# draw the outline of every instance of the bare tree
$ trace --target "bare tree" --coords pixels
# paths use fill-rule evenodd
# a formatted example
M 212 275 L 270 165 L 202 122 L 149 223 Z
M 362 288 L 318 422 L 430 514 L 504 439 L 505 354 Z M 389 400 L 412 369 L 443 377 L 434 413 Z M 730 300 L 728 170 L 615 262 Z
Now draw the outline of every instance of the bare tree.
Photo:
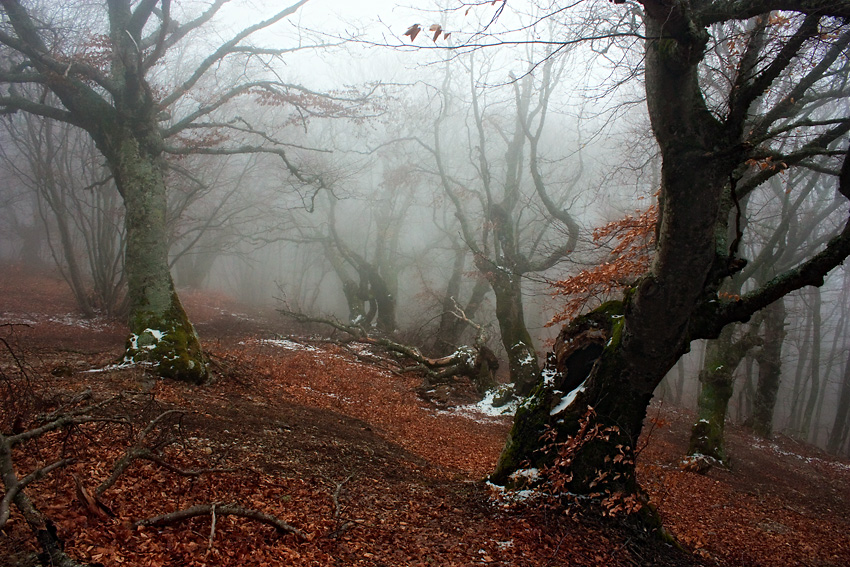
M 840 227 L 822 250 L 737 299 L 717 296 L 721 284 L 744 267 L 739 237 L 728 240 L 730 222 L 735 225 L 740 197 L 790 167 L 822 168 L 823 156 L 830 157 L 828 171 L 840 171 L 838 191 L 850 199 L 850 164 L 845 151 L 836 148 L 850 129 L 850 116 L 822 112 L 825 96 L 847 96 L 843 88 L 850 34 L 845 22 L 850 12 L 847 3 L 819 2 L 671 2 L 641 1 L 645 41 L 645 87 L 650 120 L 663 159 L 656 255 L 648 273 L 626 293 L 623 301 L 611 302 L 564 327 L 556 343 L 554 361 L 527 402 L 518 411 L 510 437 L 492 479 L 504 483 L 525 462 L 542 466 L 548 459 L 540 450 L 540 435 L 550 427 L 556 439 L 565 440 L 578 432 L 580 422 L 605 434 L 586 439 L 565 464 L 569 491 L 585 494 L 639 493 L 634 466 L 635 447 L 653 390 L 695 339 L 716 337 L 729 323 L 748 320 L 754 313 L 802 286 L 822 286 L 826 274 L 850 255 L 850 224 Z M 722 59 L 733 72 L 730 81 L 702 81 L 702 75 L 715 55 L 709 28 L 718 23 L 738 28 L 741 51 Z M 790 130 L 799 131 L 793 145 L 780 145 L 774 141 Z M 747 121 L 757 106 L 763 117 L 753 126 Z M 758 164 L 767 160 L 780 166 L 760 168 Z M 770 10 L 791 10 L 778 19 Z
M 475 266 L 494 293 L 501 341 L 508 359 L 511 379 L 518 395 L 528 395 L 536 382 L 540 370 L 536 350 L 527 326 L 523 298 L 523 280 L 530 275 L 545 272 L 563 261 L 576 247 L 581 229 L 570 210 L 573 189 L 581 177 L 580 162 L 571 172 L 548 176 L 540 147 L 552 95 L 567 69 L 563 61 L 550 58 L 538 69 L 531 63 L 522 78 L 510 77 L 508 100 L 499 100 L 497 89 L 486 87 L 490 63 L 474 52 L 464 62 L 467 94 L 452 91 L 452 73 L 448 67 L 441 90 L 441 113 L 435 122 L 433 143 L 420 142 L 434 155 L 437 179 L 455 211 L 460 237 L 472 253 Z M 467 140 L 468 147 L 457 146 L 457 139 Z M 465 156 L 467 164 L 459 163 L 453 156 Z M 457 128 L 457 124 L 468 124 L 466 133 Z M 459 101 L 468 96 L 469 106 Z
M 130 339 L 127 344 L 127 359 L 152 364 L 160 375 L 195 382 L 204 381 L 207 371 L 199 340 L 176 295 L 168 265 L 166 168 L 163 152 L 182 155 L 198 151 L 213 154 L 264 152 L 280 157 L 286 170 L 302 176 L 289 158 L 288 147 L 239 118 L 224 116 L 228 104 L 241 97 L 257 96 L 266 104 L 309 110 L 319 95 L 277 79 L 270 63 L 303 46 L 275 49 L 249 45 L 248 38 L 295 13 L 307 0 L 298 1 L 260 22 L 232 34 L 229 39 L 198 60 L 173 83 L 158 82 L 156 69 L 163 63 L 176 64 L 177 50 L 193 54 L 192 43 L 211 23 L 228 0 L 211 0 L 199 14 L 177 13 L 171 0 L 109 0 L 101 6 L 81 2 L 51 12 L 48 6 L 26 6 L 17 0 L 2 0 L 0 84 L 6 85 L 0 99 L 0 111 L 7 113 L 20 111 L 71 124 L 87 132 L 103 156 L 124 202 L 126 234 L 125 273 L 128 285 Z M 242 72 L 224 86 L 215 84 L 216 75 L 231 63 L 241 66 Z M 211 94 L 195 92 L 209 87 Z

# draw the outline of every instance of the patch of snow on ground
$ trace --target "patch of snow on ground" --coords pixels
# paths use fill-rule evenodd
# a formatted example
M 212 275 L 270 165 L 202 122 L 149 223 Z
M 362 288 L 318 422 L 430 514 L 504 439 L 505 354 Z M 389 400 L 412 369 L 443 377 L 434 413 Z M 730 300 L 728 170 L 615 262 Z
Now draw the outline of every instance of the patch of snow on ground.
M 515 481 L 521 478 L 526 479 L 532 482 L 538 480 L 540 477 L 540 473 L 539 469 L 535 468 L 530 468 L 526 469 L 521 469 L 514 472 L 510 475 L 510 478 Z
M 78 327 L 94 330 L 100 330 L 109 326 L 109 321 L 100 318 L 86 319 L 82 319 L 71 314 L 66 314 L 59 316 L 52 316 L 48 318 L 49 322 L 57 323 L 62 325 Z
M 110 326 L 110 320 L 101 317 L 97 317 L 90 319 L 85 319 L 71 313 L 60 315 L 26 314 L 7 312 L 1 312 L 0 318 L 9 323 L 15 325 L 28 325 L 32 326 L 47 322 L 74 327 L 78 327 L 93 330 L 102 330 Z
M 537 499 L 545 496 L 539 490 L 509 490 L 502 486 L 496 485 L 487 480 L 486 485 L 491 492 L 490 500 L 501 506 L 508 506 L 513 503 Z
M 771 451 L 775 454 L 789 457 L 793 457 L 808 464 L 817 463 L 829 466 L 841 470 L 846 470 L 850 471 L 850 464 L 843 463 L 838 461 L 827 460 L 815 457 L 806 457 L 790 451 L 782 450 L 776 442 L 765 443 L 755 438 L 753 442 L 753 447 Z
M 350 350 L 361 356 L 375 356 L 373 352 L 370 350 L 369 346 L 363 343 L 352 342 L 347 345 Z
M 153 363 L 145 362 L 136 362 L 128 360 L 121 361 L 122 362 L 105 366 L 101 368 L 95 368 L 84 371 L 86 373 L 97 373 L 128 369 L 140 366 L 153 366 Z
M 449 410 L 439 410 L 444 413 L 453 413 L 474 421 L 478 421 L 484 423 L 492 422 L 496 418 L 509 417 L 514 415 L 518 406 L 518 402 L 514 400 L 500 407 L 493 407 L 493 401 L 498 392 L 495 389 L 486 394 L 484 398 L 479 402 L 453 408 Z
M 287 339 L 258 339 L 256 342 L 263 345 L 269 345 L 276 346 L 290 350 L 302 350 L 316 352 L 320 350 L 312 346 L 300 343 Z

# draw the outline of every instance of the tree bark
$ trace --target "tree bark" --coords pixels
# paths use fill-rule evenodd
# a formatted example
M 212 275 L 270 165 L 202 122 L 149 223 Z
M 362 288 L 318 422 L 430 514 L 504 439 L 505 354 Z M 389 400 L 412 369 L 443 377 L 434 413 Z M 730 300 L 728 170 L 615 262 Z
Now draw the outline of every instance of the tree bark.
M 643 0 L 646 42 L 645 79 L 650 122 L 663 159 L 656 252 L 649 272 L 625 293 L 624 301 L 608 303 L 569 324 L 558 337 L 554 351 L 534 390 L 517 412 L 511 432 L 492 478 L 495 483 L 510 483 L 512 474 L 526 464 L 541 467 L 557 458 L 542 447 L 541 436 L 571 448 L 568 481 L 562 490 L 585 495 L 640 491 L 635 479 L 634 450 L 653 392 L 666 373 L 689 348 L 692 339 L 717 337 L 725 324 L 748 320 L 754 313 L 787 294 L 806 285 L 823 285 L 823 275 L 850 255 L 850 224 L 821 252 L 741 298 L 726 300 L 717 296 L 721 282 L 741 269 L 745 263 L 737 257 L 737 242 L 728 243 L 728 207 L 736 198 L 736 175 L 750 157 L 743 124 L 754 102 L 776 78 L 767 72 L 729 94 L 730 114 L 721 122 L 707 106 L 700 87 L 698 69 L 709 39 L 705 23 L 695 19 L 689 3 Z M 809 17 L 781 53 L 790 61 L 805 40 L 818 32 Z M 590 427 L 601 434 L 575 448 L 581 418 L 589 415 Z M 850 199 L 850 162 L 845 155 L 838 191 Z M 785 58 L 768 70 L 780 75 Z
M 799 432 L 802 421 L 802 409 L 805 398 L 806 374 L 806 369 L 810 359 L 811 342 L 812 332 L 812 311 L 808 309 L 803 323 L 802 340 L 802 345 L 799 347 L 794 382 L 793 387 L 791 392 L 792 400 L 788 422 L 788 429 L 793 432 Z
M 722 462 L 727 462 L 724 439 L 724 433 L 729 401 L 733 393 L 735 371 L 749 350 L 759 342 L 754 332 L 749 331 L 736 341 L 733 337 L 736 325 L 727 325 L 717 339 L 710 341 L 707 347 L 705 365 L 699 376 L 701 387 L 698 403 L 698 420 L 692 428 L 688 451 L 689 456 L 707 456 Z
M 130 337 L 127 342 L 126 360 L 152 365 L 161 376 L 194 383 L 202 383 L 207 377 L 207 368 L 198 337 L 181 304 L 175 290 L 169 267 L 168 259 L 166 190 L 158 153 L 146 147 L 133 135 L 124 132 L 116 148 L 110 148 L 107 160 L 125 204 L 126 243 L 125 269 L 128 288 Z
M 827 443 L 827 451 L 833 454 L 837 454 L 850 428 L 850 355 L 845 365 L 843 379 L 841 386 L 836 412 L 832 427 L 830 431 Z
M 490 279 L 496 300 L 496 316 L 498 321 L 502 343 L 507 355 L 511 378 L 515 389 L 515 395 L 522 397 L 529 395 L 537 383 L 540 371 L 536 352 L 525 322 L 522 298 L 521 278 L 516 274 L 496 272 L 491 274 Z
M 811 385 L 803 414 L 802 423 L 800 429 L 800 437 L 804 440 L 808 440 L 811 427 L 811 423 L 820 393 L 821 385 L 820 375 L 821 353 L 821 294 L 819 288 L 815 288 L 811 290 L 813 296 L 811 337 L 812 351 L 810 371 L 810 377 Z
M 782 346 L 785 336 L 785 324 L 786 312 L 784 299 L 780 299 L 766 308 L 764 312 L 764 333 L 763 346 L 755 357 L 759 367 L 759 371 L 752 420 L 752 429 L 759 436 L 767 438 L 771 435 L 774 411 L 781 378 L 781 360 Z

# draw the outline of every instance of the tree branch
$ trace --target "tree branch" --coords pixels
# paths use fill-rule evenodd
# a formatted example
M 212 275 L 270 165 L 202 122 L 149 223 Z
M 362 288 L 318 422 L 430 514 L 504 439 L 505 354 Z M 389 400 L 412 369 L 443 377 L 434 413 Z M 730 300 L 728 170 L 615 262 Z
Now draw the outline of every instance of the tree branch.
M 167 108 L 187 93 L 205 74 L 212 66 L 233 52 L 240 42 L 252 34 L 276 23 L 286 17 L 294 13 L 310 0 L 299 0 L 298 2 L 279 12 L 270 18 L 247 28 L 237 34 L 230 40 L 222 45 L 202 62 L 195 70 L 192 75 L 171 93 L 162 100 L 160 104 L 161 108 Z
M 299 529 L 277 518 L 254 509 L 245 508 L 230 504 L 220 504 L 214 503 L 194 506 L 184 509 L 141 520 L 135 522 L 135 527 L 146 526 L 159 526 L 174 523 L 198 516 L 211 515 L 213 511 L 220 516 L 230 515 L 247 518 L 274 527 L 279 533 L 289 533 L 295 535 L 302 540 L 310 540 L 310 536 Z
M 698 309 L 692 326 L 691 339 L 716 337 L 725 324 L 746 321 L 756 312 L 791 292 L 806 286 L 822 286 L 826 275 L 850 256 L 850 216 L 847 221 L 841 233 L 829 241 L 825 249 L 800 265 L 777 276 L 761 287 L 746 294 L 738 300 L 719 303 L 713 300 L 703 304 Z M 839 178 L 838 191 L 850 201 L 850 147 L 848 147 Z M 706 317 L 701 317 L 701 311 Z

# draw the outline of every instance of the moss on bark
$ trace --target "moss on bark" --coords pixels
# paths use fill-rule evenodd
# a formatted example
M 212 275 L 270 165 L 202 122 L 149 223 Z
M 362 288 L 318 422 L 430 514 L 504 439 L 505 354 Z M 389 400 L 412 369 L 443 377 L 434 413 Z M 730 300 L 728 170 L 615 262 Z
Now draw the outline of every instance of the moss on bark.
M 164 315 L 149 311 L 135 312 L 131 324 L 131 334 L 127 341 L 126 360 L 150 366 L 162 377 L 199 384 L 205 381 L 208 375 L 204 356 L 196 333 L 180 303 L 176 293 L 172 293 L 172 304 Z
M 590 375 L 593 370 L 605 366 L 605 353 L 610 349 L 616 349 L 622 327 L 623 302 L 608 302 L 590 313 L 575 320 L 563 329 L 556 341 L 554 349 L 534 388 L 517 411 L 511 431 L 491 480 L 498 484 L 510 484 L 510 475 L 524 466 L 541 467 L 551 463 L 552 457 L 541 451 L 542 446 L 541 437 L 549 426 L 557 429 L 559 439 L 565 439 L 578 431 L 578 423 L 588 405 L 593 405 L 596 394 Z M 589 454 L 595 454 L 596 448 L 591 444 L 586 449 Z
M 126 360 L 150 365 L 160 376 L 200 384 L 208 377 L 207 369 L 198 337 L 176 293 L 168 264 L 167 215 L 166 191 L 162 169 L 158 156 L 159 140 L 152 134 L 156 129 L 138 134 L 127 128 L 115 128 L 115 151 L 108 154 L 114 157 L 109 162 L 125 204 L 126 242 L 125 265 L 128 287 L 130 336 L 127 342 Z

